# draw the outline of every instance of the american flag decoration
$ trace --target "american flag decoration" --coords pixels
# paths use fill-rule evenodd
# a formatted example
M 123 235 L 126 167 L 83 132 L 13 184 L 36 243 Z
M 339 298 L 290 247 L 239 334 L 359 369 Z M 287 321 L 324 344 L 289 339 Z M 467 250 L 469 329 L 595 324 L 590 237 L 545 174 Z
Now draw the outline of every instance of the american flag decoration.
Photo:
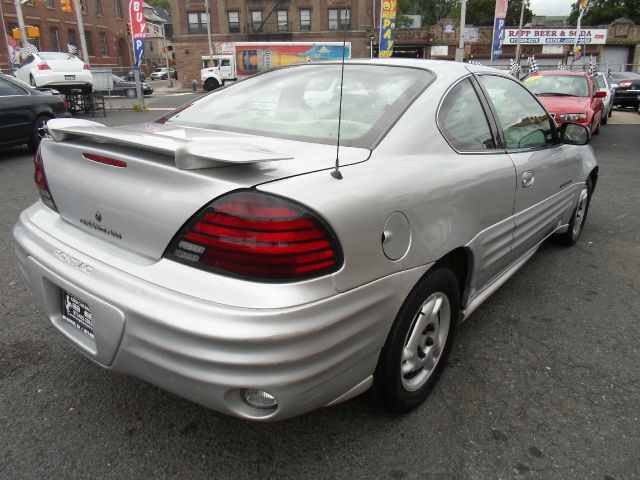
M 519 74 L 521 69 L 520 65 L 515 59 L 511 59 L 510 62 L 509 71 L 512 76 L 518 77 Z
M 529 71 L 531 73 L 537 72 L 539 71 L 539 67 L 538 63 L 535 58 L 535 56 L 530 56 L 532 57 L 528 57 L 528 61 Z
M 590 57 L 588 71 L 590 75 L 594 75 L 597 71 L 598 73 L 598 68 L 595 60 L 592 54 Z
M 75 45 L 67 44 L 68 53 L 74 55 L 76 55 L 78 50 L 76 46 Z

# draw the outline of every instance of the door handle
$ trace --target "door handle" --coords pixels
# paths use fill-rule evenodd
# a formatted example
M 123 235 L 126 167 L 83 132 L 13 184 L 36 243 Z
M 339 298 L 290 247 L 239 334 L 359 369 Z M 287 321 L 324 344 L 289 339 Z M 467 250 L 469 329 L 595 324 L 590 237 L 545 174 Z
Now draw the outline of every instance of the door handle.
M 535 178 L 533 171 L 529 170 L 522 173 L 522 187 L 525 188 L 529 187 L 529 186 L 533 185 Z

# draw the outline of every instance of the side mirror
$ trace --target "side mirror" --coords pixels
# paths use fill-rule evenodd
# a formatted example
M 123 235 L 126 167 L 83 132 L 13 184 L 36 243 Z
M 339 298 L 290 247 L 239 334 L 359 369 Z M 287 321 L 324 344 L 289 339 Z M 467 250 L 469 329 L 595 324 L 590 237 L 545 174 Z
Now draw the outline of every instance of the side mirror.
M 605 98 L 607 93 L 603 90 L 598 90 L 600 91 L 595 92 L 594 97 L 595 98 Z
M 561 128 L 560 135 L 562 143 L 566 144 L 575 145 L 586 145 L 588 142 L 590 137 L 590 133 L 589 129 L 585 126 L 574 123 L 564 123 Z

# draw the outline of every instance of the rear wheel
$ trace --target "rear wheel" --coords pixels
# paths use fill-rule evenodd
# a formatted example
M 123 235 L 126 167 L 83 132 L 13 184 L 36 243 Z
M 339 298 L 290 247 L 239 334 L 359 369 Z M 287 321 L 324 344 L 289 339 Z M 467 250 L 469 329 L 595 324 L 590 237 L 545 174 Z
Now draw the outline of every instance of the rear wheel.
M 460 295 L 457 279 L 451 271 L 445 268 L 436 268 L 421 280 L 406 299 L 393 325 L 379 358 L 374 378 L 374 389 L 378 398 L 387 409 L 393 412 L 406 412 L 418 406 L 426 399 L 436 383 L 443 369 L 451 349 L 456 328 L 460 305 Z
M 32 153 L 35 153 L 37 150 L 41 141 L 42 137 L 40 130 L 47 122 L 51 117 L 44 115 L 39 115 L 35 120 L 32 126 L 32 131 L 31 138 L 28 144 L 29 148 Z
M 606 125 L 608 120 L 608 117 L 611 115 L 609 114 L 605 115 L 603 115 L 601 119 L 601 123 L 602 125 Z
M 600 123 L 599 121 L 596 127 L 594 131 L 593 129 L 593 135 L 598 135 L 600 132 Z
M 136 96 L 136 90 L 133 88 L 128 88 L 125 93 L 128 98 L 135 98 Z

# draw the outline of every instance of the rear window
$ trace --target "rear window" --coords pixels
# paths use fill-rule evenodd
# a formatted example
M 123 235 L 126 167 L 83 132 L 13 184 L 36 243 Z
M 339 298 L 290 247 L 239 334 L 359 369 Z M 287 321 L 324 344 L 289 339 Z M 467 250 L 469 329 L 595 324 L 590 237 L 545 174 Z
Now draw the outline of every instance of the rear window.
M 276 70 L 250 78 L 228 88 L 213 93 L 184 110 L 175 113 L 162 121 L 188 126 L 290 139 L 318 143 L 335 144 L 337 139 L 341 68 L 339 64 L 304 65 Z M 369 65 L 347 64 L 344 71 L 343 93 L 340 137 L 342 145 L 369 148 L 388 130 L 416 96 L 436 78 L 431 72 L 415 68 Z
M 70 59 L 80 60 L 75 56 L 68 53 L 56 52 L 41 52 L 37 54 L 42 59 L 46 61 L 51 60 L 72 60 Z

